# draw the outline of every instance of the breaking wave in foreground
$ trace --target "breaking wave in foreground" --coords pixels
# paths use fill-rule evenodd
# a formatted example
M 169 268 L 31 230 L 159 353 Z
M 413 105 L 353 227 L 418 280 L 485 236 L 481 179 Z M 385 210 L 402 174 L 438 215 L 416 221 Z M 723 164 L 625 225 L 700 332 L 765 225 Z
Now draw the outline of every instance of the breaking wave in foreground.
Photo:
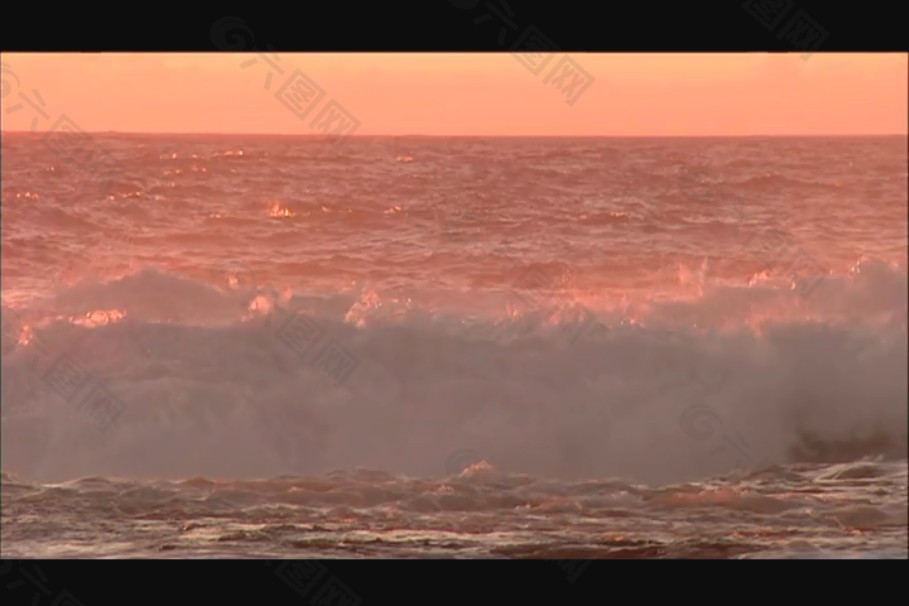
M 907 445 L 907 286 L 905 269 L 866 259 L 847 276 L 828 276 L 806 299 L 790 287 L 706 285 L 696 299 L 625 302 L 621 307 L 590 297 L 519 309 L 485 293 L 474 297 L 479 314 L 455 316 L 411 297 L 392 296 L 365 288 L 328 297 L 265 287 L 225 288 L 149 269 L 108 282 L 84 282 L 18 309 L 3 307 L 2 451 L 4 470 L 40 482 L 91 476 L 143 478 L 259 478 L 364 467 L 431 478 L 453 472 L 451 459 L 464 451 L 504 472 L 570 480 L 611 477 L 652 484 L 694 480 L 740 468 L 753 469 L 796 463 L 841 463 L 869 457 L 905 460 Z
M 3 135 L 2 222 L 2 548 L 4 557 L 312 557 L 907 557 L 907 418 L 906 137 L 693 139 L 356 137 L 343 147 L 308 137 L 98 135 L 83 164 L 72 163 L 30 132 Z M 588 562 L 568 563 L 575 578 Z

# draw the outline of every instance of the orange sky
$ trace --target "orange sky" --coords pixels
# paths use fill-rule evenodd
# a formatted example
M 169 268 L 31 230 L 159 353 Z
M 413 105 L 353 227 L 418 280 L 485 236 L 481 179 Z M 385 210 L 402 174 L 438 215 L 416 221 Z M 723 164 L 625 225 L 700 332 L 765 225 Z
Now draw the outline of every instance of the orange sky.
M 264 86 L 269 69 L 263 60 L 246 68 L 240 66 L 257 54 L 3 54 L 2 130 L 32 130 L 47 130 L 62 113 L 88 131 L 318 134 L 311 121 L 334 99 L 360 123 L 355 134 L 684 136 L 693 135 L 907 134 L 907 54 L 812 54 L 805 60 L 801 54 L 568 54 L 594 81 L 571 106 L 554 82 L 544 83 L 546 76 L 566 55 L 557 53 L 536 76 L 511 54 L 362 53 L 278 54 L 282 74 L 274 73 L 268 91 Z M 324 96 L 313 101 L 310 112 L 302 121 L 275 96 L 296 68 L 324 90 Z M 36 90 L 44 103 L 42 115 L 19 96 Z

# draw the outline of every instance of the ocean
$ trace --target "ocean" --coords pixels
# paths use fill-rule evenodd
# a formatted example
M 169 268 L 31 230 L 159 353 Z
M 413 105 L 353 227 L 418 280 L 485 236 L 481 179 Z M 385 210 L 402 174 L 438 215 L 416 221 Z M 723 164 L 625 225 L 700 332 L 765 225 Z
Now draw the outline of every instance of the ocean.
M 540 557 L 907 558 L 907 137 L 651 138 L 316 137 L 98 134 L 86 138 L 4 132 L 2 139 L 2 557 L 297 557 Z

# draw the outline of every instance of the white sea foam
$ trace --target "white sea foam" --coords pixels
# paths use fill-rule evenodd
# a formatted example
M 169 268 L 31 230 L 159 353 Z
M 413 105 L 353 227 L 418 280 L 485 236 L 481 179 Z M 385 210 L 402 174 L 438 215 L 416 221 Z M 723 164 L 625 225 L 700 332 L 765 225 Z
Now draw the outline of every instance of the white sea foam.
M 282 295 L 266 285 L 231 290 L 148 269 L 112 282 L 84 282 L 24 309 L 3 308 L 4 331 L 2 452 L 4 469 L 43 480 L 90 475 L 182 477 L 204 475 L 234 477 L 317 472 L 361 466 L 415 474 L 444 474 L 451 453 L 467 449 L 499 469 L 568 478 L 615 476 L 650 482 L 683 480 L 742 467 L 803 460 L 851 460 L 869 455 L 905 456 L 907 408 L 906 270 L 868 259 L 849 276 L 826 279 L 808 299 L 785 287 L 708 285 L 700 298 L 677 301 L 639 301 L 632 307 L 587 296 L 584 315 L 566 312 L 565 302 L 507 313 L 507 296 L 473 295 L 480 313 L 469 317 L 367 289 L 328 297 L 308 296 L 304 287 Z

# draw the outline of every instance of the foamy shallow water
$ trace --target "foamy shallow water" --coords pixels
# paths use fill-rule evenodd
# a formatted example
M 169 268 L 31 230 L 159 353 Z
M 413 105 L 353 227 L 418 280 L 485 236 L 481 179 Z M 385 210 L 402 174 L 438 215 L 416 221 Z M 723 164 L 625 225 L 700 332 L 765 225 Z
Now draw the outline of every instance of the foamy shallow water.
M 56 557 L 256 557 L 292 555 L 396 557 L 905 557 L 907 413 L 906 138 L 642 140 L 584 139 L 354 139 L 341 148 L 310 138 L 102 136 L 85 166 L 54 156 L 36 137 L 17 133 L 2 141 L 2 369 L 3 553 Z
M 190 480 L 145 482 L 90 478 L 53 485 L 35 485 L 4 477 L 3 556 L 67 558 L 74 557 L 424 557 L 637 558 L 641 557 L 748 558 L 907 558 L 906 462 L 866 462 L 844 465 L 793 465 L 669 486 L 649 487 L 618 480 L 559 481 L 498 472 L 482 461 L 455 476 L 425 480 L 363 469 L 314 477 L 290 477 L 245 481 Z

